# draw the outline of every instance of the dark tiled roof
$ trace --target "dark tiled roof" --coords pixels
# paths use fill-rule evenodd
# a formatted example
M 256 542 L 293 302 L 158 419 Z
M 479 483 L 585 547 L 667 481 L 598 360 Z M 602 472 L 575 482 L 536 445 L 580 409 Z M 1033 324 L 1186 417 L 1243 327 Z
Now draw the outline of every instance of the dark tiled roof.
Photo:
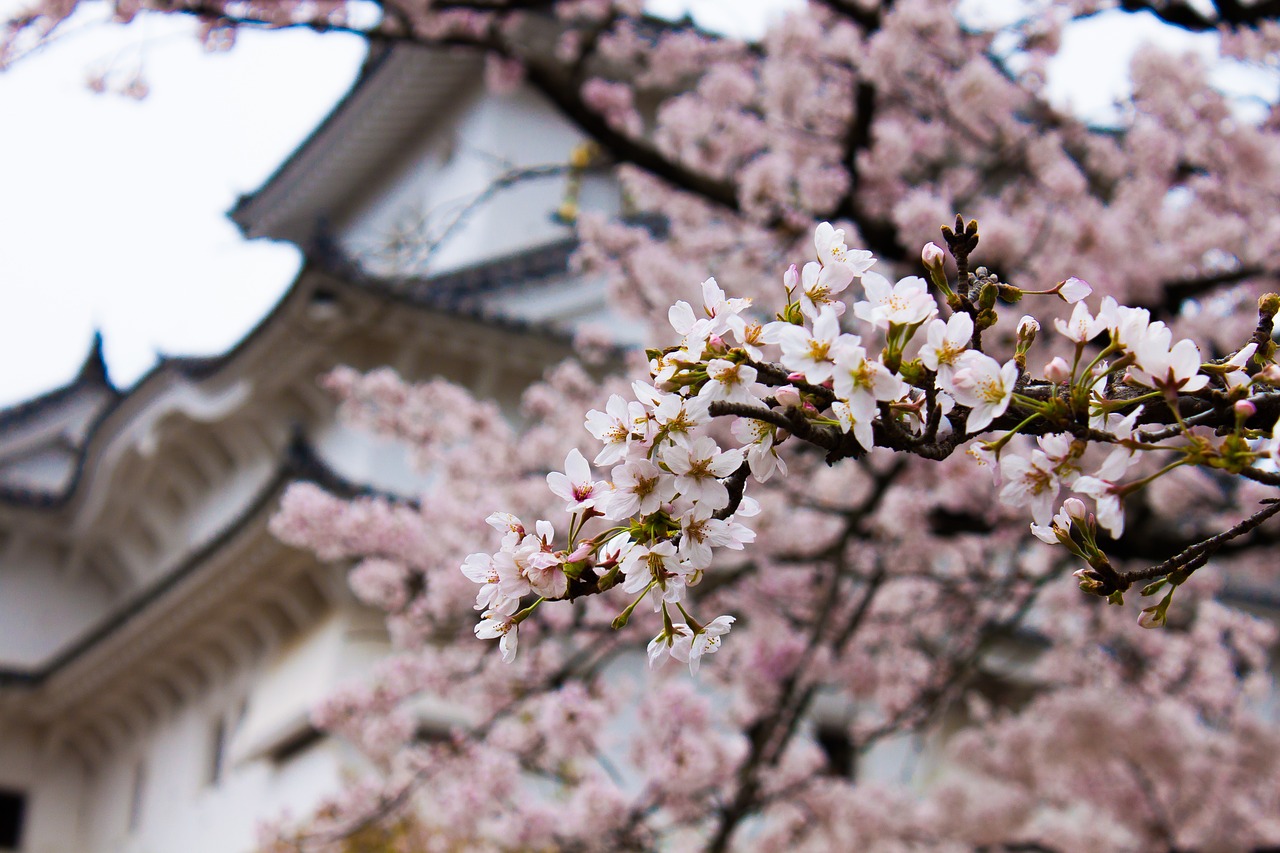
M 68 399 L 85 390 L 100 389 L 112 396 L 119 396 L 120 392 L 110 382 L 103 353 L 103 340 L 100 332 L 95 332 L 89 352 L 76 377 L 68 384 L 12 406 L 0 408 L 0 430 L 14 428 L 44 414 L 61 402 Z
M 569 273 L 571 256 L 579 245 L 575 237 L 557 241 L 495 258 L 454 271 L 433 276 L 411 277 L 387 277 L 374 274 L 329 244 L 320 245 L 311 254 L 312 263 L 364 290 L 435 312 L 483 323 L 502 329 L 567 342 L 569 337 L 564 330 L 547 323 L 533 322 L 485 308 L 493 296 L 506 292 L 516 293 L 534 289 Z
M 326 116 L 264 182 L 258 191 L 240 195 L 232 209 L 226 215 L 244 231 L 245 226 L 240 218 L 257 197 L 273 184 L 283 179 L 284 175 L 300 162 L 308 149 L 337 121 L 337 117 L 354 101 L 361 89 L 390 58 L 394 45 L 371 40 L 369 52 L 353 84 Z
M 309 263 L 361 288 L 422 309 L 480 322 L 500 329 L 567 342 L 567 333 L 546 324 L 533 323 L 483 310 L 483 297 L 507 291 L 516 292 L 542 284 L 567 272 L 576 241 L 567 239 L 511 254 L 442 275 L 428 277 L 390 278 L 374 276 L 327 245 L 317 246 L 310 254 Z M 212 357 L 165 357 L 127 393 L 115 389 L 108 381 L 100 336 L 96 336 L 93 349 L 78 377 L 69 385 L 0 412 L 0 430 L 24 421 L 94 383 L 108 389 L 111 396 L 86 433 L 75 472 L 64 489 L 54 492 L 0 485 L 0 503 L 47 510 L 67 504 L 82 478 L 87 451 L 102 423 L 127 400 L 160 375 L 173 370 L 191 379 L 205 379 L 217 373 L 250 339 L 262 333 L 275 314 L 273 310 L 230 352 Z

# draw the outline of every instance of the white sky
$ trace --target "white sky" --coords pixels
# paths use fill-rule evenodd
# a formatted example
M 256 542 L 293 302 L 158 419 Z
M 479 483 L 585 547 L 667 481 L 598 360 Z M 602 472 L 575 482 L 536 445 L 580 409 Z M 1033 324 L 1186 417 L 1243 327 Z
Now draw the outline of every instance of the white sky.
M 254 190 L 319 122 L 353 80 L 365 48 L 359 39 L 302 33 L 246 33 L 231 53 L 206 55 L 194 39 L 191 21 L 156 15 L 130 28 L 94 26 L 0 73 L 0 163 L 4 163 L 0 187 L 0 405 L 31 396 L 70 380 L 84 360 L 94 328 L 102 328 L 109 368 L 116 385 L 129 385 L 154 364 L 156 353 L 201 355 L 222 352 L 239 339 L 278 299 L 298 269 L 298 253 L 290 247 L 243 240 L 225 214 L 240 193 Z M 85 82 L 89 72 L 109 63 L 130 74 L 142 58 L 152 94 L 142 102 L 89 92 Z
M 117 386 L 129 386 L 153 365 L 157 354 L 200 355 L 222 352 L 244 335 L 289 286 L 300 260 L 292 247 L 245 242 L 225 215 L 240 193 L 254 191 L 324 116 L 353 80 L 365 48 L 354 37 L 282 33 L 244 33 L 230 54 L 205 55 L 191 36 L 191 22 L 157 15 L 128 28 L 91 26 L 0 74 L 0 162 L 4 163 L 0 187 L 0 406 L 24 399 L 69 381 L 83 361 L 94 328 L 103 330 L 110 373 Z M 1051 90 L 1089 116 L 1104 116 L 1116 98 L 1123 97 L 1128 55 L 1142 39 L 1167 39 L 1170 31 L 1148 16 L 1107 15 L 1078 26 L 1066 39 Z M 152 90 L 144 102 L 91 94 L 84 83 L 89 73 L 109 66 L 128 77 L 141 62 Z M 690 0 L 703 25 L 727 28 L 739 26 L 750 8 L 776 8 L 776 0 Z M 1233 84 L 1275 98 L 1276 79 L 1235 74 Z M 1212 55 L 1216 37 L 1178 34 L 1177 47 Z M 686 0 L 653 0 L 654 11 L 675 15 Z

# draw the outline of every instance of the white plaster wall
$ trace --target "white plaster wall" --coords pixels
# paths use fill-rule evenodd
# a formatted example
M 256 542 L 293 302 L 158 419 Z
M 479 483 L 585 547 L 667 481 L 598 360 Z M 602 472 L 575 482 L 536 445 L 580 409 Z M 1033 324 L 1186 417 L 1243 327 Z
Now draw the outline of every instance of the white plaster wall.
M 25 455 L 5 461 L 0 472 L 0 483 L 10 487 L 56 494 L 64 490 L 69 484 L 75 473 L 78 454 L 66 446 L 47 446 L 32 451 Z
M 352 482 L 368 485 L 376 489 L 401 495 L 416 496 L 430 482 L 430 477 L 414 466 L 411 452 L 405 443 L 388 437 L 378 436 L 365 429 L 354 428 L 336 420 L 321 427 L 312 436 L 318 455 L 337 473 Z
M 107 612 L 112 602 L 111 593 L 95 575 L 81 572 L 72 576 L 59 553 L 47 542 L 38 542 L 15 537 L 0 559 L 0 666 L 29 667 L 44 663 L 54 653 L 98 621 Z
M 344 744 L 325 738 L 280 764 L 261 752 L 236 759 L 234 745 L 241 730 L 256 713 L 283 719 L 305 711 L 312 701 L 325 695 L 385 652 L 385 646 L 369 642 L 367 618 L 362 613 L 334 613 L 261 664 L 230 675 L 223 683 L 192 698 L 159 719 L 139 722 L 136 735 L 88 771 L 69 758 L 45 756 L 21 739 L 29 734 L 0 732 L 0 785 L 31 790 L 31 814 L 22 853 L 245 853 L 254 850 L 260 821 L 308 815 L 322 797 L 338 792 L 345 773 L 359 768 L 357 756 Z M 216 783 L 210 778 L 217 720 L 226 720 L 223 773 Z M 135 775 L 139 766 L 145 768 L 137 827 L 129 827 Z
M 10 727 L 0 732 L 0 787 L 25 793 L 26 807 L 20 849 L 24 853 L 65 853 L 78 850 L 81 813 L 79 807 L 83 794 L 83 767 L 71 756 L 50 757 L 38 732 L 28 728 Z
M 449 270 L 571 235 L 572 230 L 551 218 L 564 197 L 566 180 L 563 176 L 524 182 L 504 191 L 470 214 L 466 224 L 450 236 L 427 268 L 395 268 L 379 250 L 404 223 L 424 217 L 437 228 L 500 175 L 514 167 L 566 163 L 574 146 L 583 138 L 547 104 L 526 88 L 507 95 L 485 95 L 478 85 L 470 92 L 460 93 L 457 114 L 442 117 L 397 166 L 388 169 L 386 181 L 374 189 L 342 226 L 340 238 L 344 246 L 379 272 L 423 273 Z M 608 199 L 610 194 L 593 184 L 586 196 Z

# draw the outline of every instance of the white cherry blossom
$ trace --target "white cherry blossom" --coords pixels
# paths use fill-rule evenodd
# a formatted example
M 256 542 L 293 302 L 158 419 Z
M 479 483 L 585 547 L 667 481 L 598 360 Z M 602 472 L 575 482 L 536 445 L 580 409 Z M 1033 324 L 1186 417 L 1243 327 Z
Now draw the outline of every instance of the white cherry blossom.
M 813 323 L 812 331 L 800 326 L 776 323 L 776 334 L 782 350 L 781 364 L 788 369 L 804 375 L 810 384 L 820 384 L 831 378 L 834 367 L 834 359 L 838 344 L 856 345 L 861 342 L 857 336 L 841 334 L 838 315 L 828 306 L 823 308 Z
M 1168 393 L 1190 393 L 1201 389 L 1209 383 L 1209 376 L 1200 373 L 1201 355 L 1198 346 L 1189 339 L 1183 339 L 1169 347 L 1172 333 L 1162 322 L 1151 323 L 1146 334 L 1136 342 L 1134 349 L 1137 362 L 1130 370 L 1131 377 L 1142 384 L 1160 389 Z
M 1035 524 L 1048 525 L 1052 516 L 1062 480 L 1054 464 L 1045 453 L 1039 450 L 1033 450 L 1028 457 L 1007 453 L 1000 460 L 1002 486 L 999 495 L 1001 501 L 1008 506 L 1021 506 L 1030 505 Z
M 675 659 L 688 662 L 691 674 L 696 675 L 703 655 L 717 653 L 722 642 L 722 637 L 730 631 L 735 618 L 727 615 L 718 617 L 704 627 L 702 631 L 691 634 L 681 633 L 673 642 L 670 653 Z
M 836 264 L 848 267 L 854 276 L 862 276 L 876 261 L 872 253 L 865 250 L 850 250 L 845 243 L 843 229 L 835 229 L 829 222 L 821 222 L 815 229 L 815 247 L 818 260 L 824 265 Z
M 654 418 L 659 430 L 668 440 L 680 445 L 687 445 L 691 439 L 691 433 L 696 429 L 710 422 L 711 418 L 709 411 L 710 401 L 705 398 L 683 398 L 674 394 L 664 394 L 659 399 L 654 409 Z
M 907 389 L 906 384 L 877 360 L 868 360 L 866 350 L 860 346 L 844 346 L 839 349 L 835 359 L 833 386 L 836 395 L 846 402 L 859 419 L 873 420 L 878 402 L 894 401 L 903 397 Z
M 801 271 L 801 295 L 800 304 L 802 312 L 810 318 L 816 318 L 824 307 L 830 306 L 838 316 L 845 313 L 845 304 L 834 297 L 846 289 L 854 277 L 853 271 L 850 267 L 840 264 L 821 265 L 815 262 L 808 262 Z
M 632 441 L 637 438 L 636 423 L 644 423 L 645 417 L 643 406 L 636 402 L 629 402 L 617 394 L 612 394 L 607 402 L 605 411 L 590 410 L 586 417 L 586 429 L 605 446 L 594 459 L 595 465 L 613 465 L 625 456 Z
M 939 319 L 931 320 L 926 327 L 926 341 L 919 351 L 919 356 L 926 367 L 944 377 L 944 382 L 949 381 L 956 360 L 968 347 L 973 334 L 973 319 L 967 312 L 957 311 L 946 321 Z
M 1119 537 L 1123 532 L 1125 522 L 1121 497 L 1123 486 L 1119 481 L 1134 461 L 1131 452 L 1120 447 L 1109 455 L 1095 475 L 1079 477 L 1070 487 L 1077 493 L 1085 495 L 1094 499 L 1098 524 L 1109 531 L 1113 537 Z
M 836 416 L 841 429 L 845 433 L 852 432 L 859 445 L 868 451 L 874 447 L 874 435 L 872 425 L 874 410 L 871 417 L 862 417 L 852 409 L 850 405 L 837 399 L 832 405 L 832 411 Z
M 581 452 L 574 448 L 567 454 L 565 462 L 565 473 L 552 472 L 547 475 L 547 482 L 553 494 L 566 501 L 566 512 L 576 512 L 594 507 L 596 500 L 606 491 L 603 483 L 592 480 L 590 466 Z
M 1086 304 L 1082 302 L 1077 302 L 1069 319 L 1065 321 L 1059 318 L 1054 321 L 1055 327 L 1059 332 L 1069 339 L 1077 343 L 1086 343 L 1096 337 L 1108 327 L 1101 312 L 1097 318 L 1091 315 Z
M 757 370 L 748 364 L 731 362 L 725 359 L 712 359 L 706 366 L 708 380 L 700 390 L 698 396 L 709 401 L 721 401 L 750 404 L 759 402 L 760 395 L 764 393 L 764 388 L 756 382 Z
M 739 448 L 722 452 L 711 436 L 701 436 L 686 446 L 670 445 L 662 448 L 662 461 L 671 472 L 676 475 L 676 488 L 687 499 L 718 509 L 728 505 L 729 497 L 727 487 L 719 480 L 732 474 L 743 462 L 745 452 Z
M 869 271 L 861 278 L 868 300 L 854 304 L 854 312 L 857 317 L 879 328 L 886 329 L 892 326 L 909 326 L 921 323 L 937 312 L 937 303 L 929 291 L 925 280 L 917 276 L 911 276 L 901 279 L 892 286 L 884 276 Z
M 635 459 L 613 469 L 611 475 L 614 489 L 597 502 L 597 506 L 609 520 L 620 520 L 637 514 L 645 516 L 657 511 L 663 502 L 674 496 L 674 479 L 666 476 L 657 465 L 645 459 Z
M 787 472 L 786 462 L 779 457 L 774 446 L 777 429 L 773 424 L 750 418 L 739 418 L 733 424 L 731 430 L 733 435 L 746 446 L 746 458 L 753 476 L 760 483 L 768 481 L 776 470 L 784 476 Z
M 977 432 L 985 428 L 996 418 L 1003 414 L 1011 401 L 1018 373 L 1015 362 L 1010 360 L 1002 366 L 988 355 L 970 349 L 956 359 L 956 368 L 949 383 L 943 387 L 961 404 L 972 408 L 967 424 L 968 431 Z
M 653 583 L 657 593 L 654 599 L 654 610 L 660 609 L 662 601 L 675 604 L 683 599 L 688 578 L 696 571 L 677 555 L 675 545 L 668 540 L 651 545 L 639 545 L 631 550 L 621 564 L 621 569 L 626 579 L 622 585 L 622 591 L 632 595 L 642 592 Z
M 518 625 L 511 620 L 518 606 L 517 599 L 506 599 L 483 613 L 481 622 L 475 626 L 474 632 L 478 639 L 500 638 L 499 646 L 504 662 L 510 663 L 515 659 L 518 645 Z

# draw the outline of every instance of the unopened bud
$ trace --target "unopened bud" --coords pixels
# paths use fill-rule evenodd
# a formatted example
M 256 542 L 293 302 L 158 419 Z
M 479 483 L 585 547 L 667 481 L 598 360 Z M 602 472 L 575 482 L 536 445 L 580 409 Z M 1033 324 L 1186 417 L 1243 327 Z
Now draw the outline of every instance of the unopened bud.
M 1240 400 L 1234 403 L 1233 408 L 1235 415 L 1240 422 L 1246 421 L 1257 413 L 1257 409 L 1255 405 L 1248 400 Z
M 985 311 L 993 310 L 998 296 L 998 287 L 988 283 L 982 286 L 980 290 L 978 299 L 980 308 Z
M 1088 569 L 1081 569 L 1072 574 L 1078 579 L 1078 585 L 1081 590 L 1087 593 L 1093 594 L 1097 594 L 1106 587 L 1101 580 Z
M 1044 376 L 1048 381 L 1059 384 L 1064 384 L 1070 381 L 1070 367 L 1063 357 L 1058 356 L 1051 360 L 1043 369 Z
M 784 406 L 797 406 L 801 404 L 802 400 L 800 393 L 796 387 L 788 385 L 776 389 L 773 396 L 779 405 Z
M 1057 285 L 1057 293 L 1067 304 L 1073 304 L 1089 296 L 1092 292 L 1091 286 L 1086 282 L 1075 277 L 1071 277 Z
M 783 279 L 784 288 L 790 293 L 800 284 L 800 274 L 796 264 L 792 264 L 784 274 Z
M 1166 607 L 1157 604 L 1143 609 L 1138 619 L 1138 625 L 1143 628 L 1152 629 L 1159 628 L 1165 625 L 1166 619 Z
M 1019 288 L 1009 284 L 1001 283 L 997 285 L 999 299 L 1006 303 L 1013 304 L 1021 300 L 1023 296 L 1023 291 Z
M 1258 303 L 1259 313 L 1270 316 L 1274 316 L 1278 312 L 1280 312 L 1280 294 L 1272 293 L 1269 292 L 1260 297 Z
M 1260 381 L 1272 385 L 1280 385 L 1280 365 L 1274 364 L 1268 364 L 1265 368 L 1253 377 L 1255 381 Z
M 1083 522 L 1087 521 L 1088 517 L 1087 509 L 1083 501 L 1078 498 L 1071 497 L 1065 500 L 1062 507 L 1067 516 L 1075 521 Z
M 940 269 L 944 263 L 945 255 L 944 251 L 933 242 L 928 242 L 923 248 L 921 254 L 921 258 L 925 267 L 929 269 Z
M 1029 315 L 1024 315 L 1020 320 L 1017 327 L 1017 335 L 1020 346 L 1025 339 L 1025 345 L 1028 346 L 1034 341 L 1041 327 L 1038 321 L 1033 317 Z
M 557 209 L 555 216 L 559 222 L 572 224 L 576 222 L 578 215 L 578 206 L 573 200 L 564 200 Z
M 590 166 L 594 161 L 600 152 L 599 146 L 593 141 L 588 141 L 574 146 L 570 154 L 570 166 L 575 169 L 584 169 Z

